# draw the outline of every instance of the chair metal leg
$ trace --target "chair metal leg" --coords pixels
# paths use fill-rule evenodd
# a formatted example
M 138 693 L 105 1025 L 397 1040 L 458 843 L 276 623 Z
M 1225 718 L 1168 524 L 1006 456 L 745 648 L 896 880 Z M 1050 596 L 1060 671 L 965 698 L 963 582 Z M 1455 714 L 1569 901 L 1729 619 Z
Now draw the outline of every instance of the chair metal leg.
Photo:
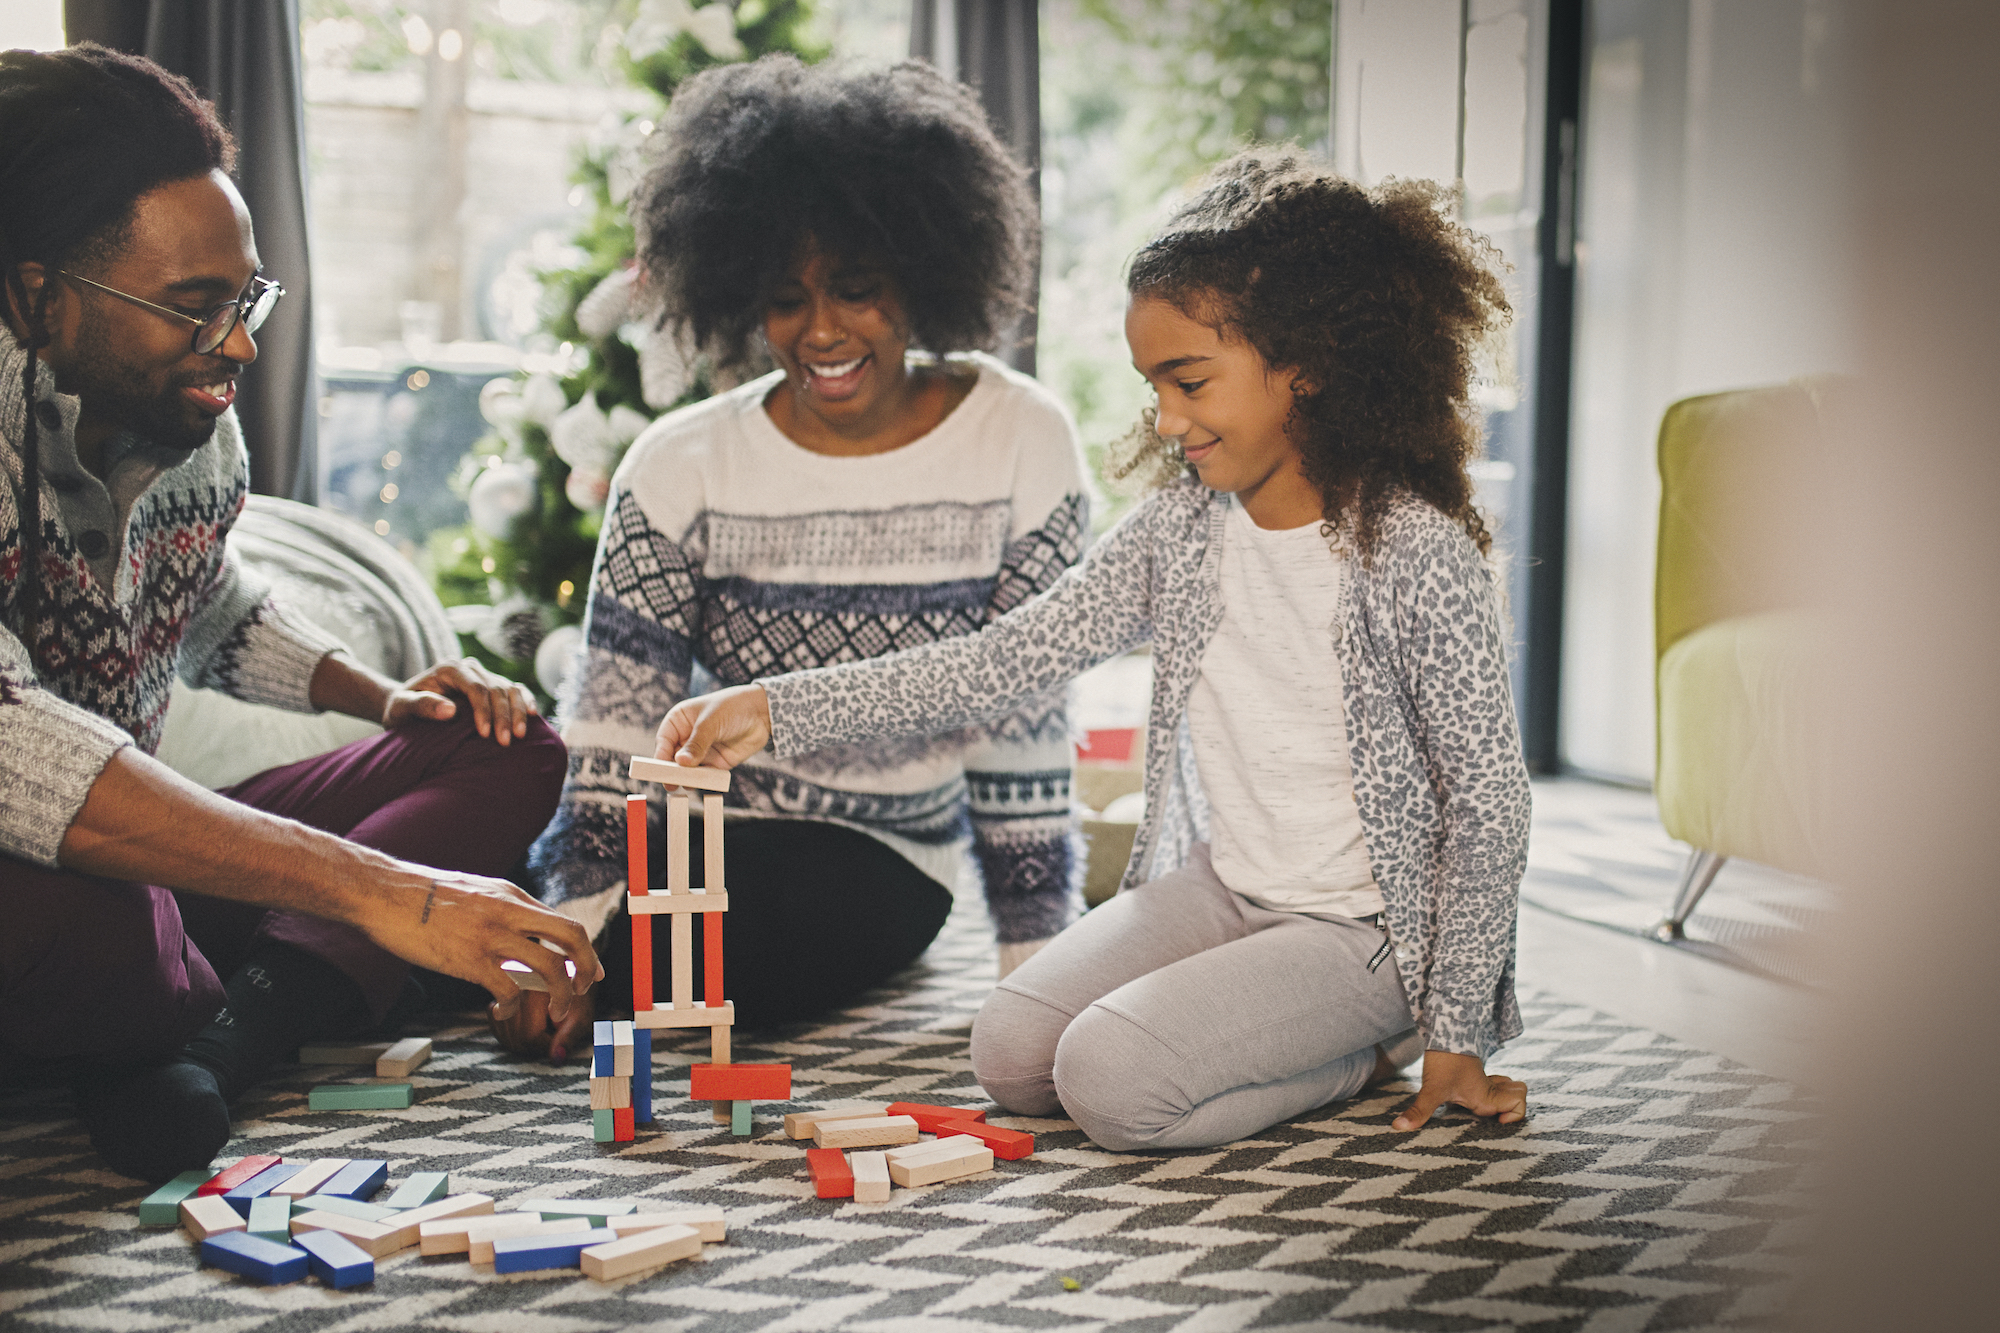
M 1724 855 L 1696 847 L 1686 864 L 1670 915 L 1655 925 L 1650 933 L 1663 943 L 1685 939 L 1685 924 L 1728 858 Z

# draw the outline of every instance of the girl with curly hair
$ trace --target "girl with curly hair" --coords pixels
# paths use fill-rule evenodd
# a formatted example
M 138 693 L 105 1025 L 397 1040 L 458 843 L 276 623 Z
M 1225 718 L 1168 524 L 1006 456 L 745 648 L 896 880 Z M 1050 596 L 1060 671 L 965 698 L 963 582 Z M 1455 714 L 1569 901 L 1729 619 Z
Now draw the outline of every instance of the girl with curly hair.
M 650 750 L 658 717 L 689 693 L 967 635 L 1050 586 L 1080 555 L 1089 529 L 1081 456 L 1068 415 L 1042 387 L 983 353 L 1026 307 L 1033 280 L 1037 217 L 1025 172 L 994 135 L 972 94 L 920 63 L 881 68 L 814 66 L 779 56 L 708 71 L 681 86 L 654 141 L 658 152 L 632 206 L 641 241 L 642 281 L 668 334 L 700 348 L 727 377 L 768 358 L 776 370 L 659 420 L 634 443 L 612 484 L 585 621 L 584 655 L 558 713 L 571 758 L 560 810 L 530 858 L 542 896 L 604 935 L 606 961 L 626 959 L 624 812 L 629 754 Z M 916 960 L 944 924 L 970 839 L 1006 971 L 1067 925 L 1078 907 L 1069 815 L 1069 742 L 1061 692 L 1025 695 L 974 724 L 915 739 L 822 747 L 744 766 L 728 795 L 726 987 L 744 1027 L 807 1018 L 848 1001 Z M 574 1051 L 585 1014 L 552 1031 L 536 1011 L 501 1029 L 515 1049 Z M 698 836 L 692 882 L 703 883 Z
M 1449 194 L 1425 183 L 1390 182 L 1368 191 L 1289 156 L 1246 154 L 1226 163 L 1132 263 L 1126 329 L 1135 364 L 1157 392 L 1156 415 L 1127 471 L 1150 465 L 1165 483 L 1044 595 L 970 636 L 863 663 L 769 678 L 679 705 L 661 723 L 657 754 L 687 763 L 740 763 L 773 739 L 777 755 L 965 724 L 1032 696 L 1112 655 L 1150 641 L 1155 671 L 1146 766 L 1146 811 L 1121 891 L 1002 981 L 972 1029 L 973 1072 L 994 1100 L 1019 1115 L 1068 1115 L 1106 1149 L 1181 1148 L 1226 1143 L 1389 1078 L 1422 1057 L 1422 1088 L 1393 1126 L 1415 1130 L 1446 1102 L 1509 1124 L 1525 1117 L 1526 1087 L 1485 1070 L 1485 1059 L 1522 1029 L 1512 986 L 1516 907 L 1528 836 L 1529 788 L 1509 692 L 1499 599 L 1464 466 L 1479 442 L 1468 390 L 1475 350 L 1509 315 L 1490 249 L 1448 216 Z

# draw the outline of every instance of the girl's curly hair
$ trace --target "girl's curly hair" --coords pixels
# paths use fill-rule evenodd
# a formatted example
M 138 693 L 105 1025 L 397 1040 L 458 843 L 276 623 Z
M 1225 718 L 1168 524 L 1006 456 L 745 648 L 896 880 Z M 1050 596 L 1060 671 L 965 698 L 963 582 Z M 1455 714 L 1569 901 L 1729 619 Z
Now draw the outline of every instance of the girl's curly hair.
M 1476 351 L 1512 317 L 1497 270 L 1505 264 L 1492 244 L 1449 216 L 1453 192 L 1429 182 L 1390 180 L 1368 190 L 1288 153 L 1250 150 L 1216 167 L 1203 187 L 1133 259 L 1127 283 L 1133 296 L 1165 299 L 1190 317 L 1251 343 L 1270 366 L 1296 370 L 1300 387 L 1291 419 L 1308 478 L 1323 496 L 1323 516 L 1335 530 L 1348 529 L 1363 557 L 1371 553 L 1381 519 L 1399 492 L 1413 493 L 1462 526 L 1484 554 L 1492 538 L 1474 507 L 1466 466 L 1480 447 L 1480 420 L 1469 396 Z
M 936 353 L 991 347 L 1014 318 L 1031 308 L 1039 218 L 1025 170 L 996 136 L 972 91 L 914 60 L 886 67 L 810 66 L 787 54 L 705 70 L 679 87 L 655 139 L 657 156 L 632 201 L 642 260 L 664 324 L 674 324 L 726 366 L 744 366 L 773 290 L 789 279 L 807 238 L 832 257 L 879 266 L 899 287 L 914 343 Z

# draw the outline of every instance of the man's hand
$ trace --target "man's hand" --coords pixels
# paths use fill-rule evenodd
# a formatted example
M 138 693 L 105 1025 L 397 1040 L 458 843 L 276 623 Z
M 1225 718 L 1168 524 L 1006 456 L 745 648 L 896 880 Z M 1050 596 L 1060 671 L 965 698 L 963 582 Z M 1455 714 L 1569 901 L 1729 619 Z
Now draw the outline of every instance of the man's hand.
M 443 722 L 456 716 L 457 704 L 445 694 L 449 691 L 463 695 L 472 711 L 475 727 L 481 736 L 494 738 L 503 746 L 526 733 L 527 719 L 539 713 L 532 694 L 526 686 L 506 680 L 469 656 L 454 662 L 443 662 L 391 690 L 383 706 L 379 720 L 386 729 L 412 717 Z
M 1498 1123 L 1510 1125 L 1526 1117 L 1526 1087 L 1523 1082 L 1486 1073 L 1480 1057 L 1433 1050 L 1425 1052 L 1420 1090 L 1411 1104 L 1391 1124 L 1398 1131 L 1416 1130 L 1425 1125 L 1440 1105 L 1453 1103 L 1480 1117 L 1497 1117 Z
M 490 1009 L 492 1031 L 504 1049 L 515 1054 L 547 1059 L 559 1065 L 577 1050 L 588 1054 L 592 1048 L 591 1031 L 596 1010 L 594 996 L 588 993 L 581 994 L 565 1018 L 558 1021 L 551 1017 L 548 997 L 538 992 L 523 992 L 513 1013 L 505 1018 L 500 1015 L 501 1006 L 496 1002 Z
M 729 688 L 682 701 L 664 718 L 657 731 L 655 759 L 691 766 L 707 763 L 712 767 L 732 768 L 765 747 L 772 733 L 768 697 L 761 685 L 751 684 Z

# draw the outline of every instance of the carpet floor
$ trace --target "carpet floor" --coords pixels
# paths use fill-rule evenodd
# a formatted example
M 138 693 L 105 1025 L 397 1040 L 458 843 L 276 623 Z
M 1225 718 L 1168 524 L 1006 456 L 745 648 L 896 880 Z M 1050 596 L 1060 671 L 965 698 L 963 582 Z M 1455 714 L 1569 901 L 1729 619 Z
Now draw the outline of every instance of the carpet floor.
M 408 1111 L 311 1112 L 304 1094 L 331 1070 L 288 1070 L 242 1106 L 229 1153 L 388 1158 L 393 1181 L 416 1170 L 449 1170 L 454 1188 L 497 1196 L 688 1201 L 725 1207 L 730 1236 L 697 1259 L 605 1285 L 571 1272 L 506 1276 L 410 1251 L 384 1262 L 372 1286 L 337 1293 L 312 1282 L 267 1289 L 198 1265 L 183 1233 L 137 1228 L 138 1188 L 101 1168 L 59 1094 L 0 1098 L 0 1328 L 261 1332 L 438 1329 L 480 1333 L 590 1333 L 595 1330 L 967 1332 L 1051 1328 L 1146 1333 L 1279 1329 L 1616 1331 L 1763 1327 L 1781 1307 L 1803 1232 L 1801 1189 L 1812 1111 L 1789 1087 L 1740 1066 L 1541 993 L 1524 995 L 1528 1031 L 1494 1063 L 1530 1083 L 1531 1120 L 1508 1129 L 1456 1119 L 1404 1134 L 1388 1125 L 1409 1085 L 1328 1107 L 1223 1149 L 1122 1155 L 1097 1150 L 1066 1120 L 993 1119 L 1037 1135 L 1037 1154 L 960 1182 L 896 1192 L 886 1205 L 817 1200 L 804 1173 L 803 1144 L 781 1137 L 781 1106 L 761 1106 L 756 1137 L 737 1140 L 685 1097 L 685 1065 L 704 1057 L 693 1038 L 665 1042 L 657 1056 L 659 1129 L 628 1145 L 592 1143 L 582 1062 L 561 1069 L 510 1060 L 471 1022 L 442 1032 Z M 991 941 L 976 903 L 962 902 L 942 938 L 897 987 L 814 1026 L 738 1039 L 736 1059 L 793 1063 L 795 1107 L 856 1099 L 985 1104 L 966 1057 L 970 1020 L 991 984 Z

